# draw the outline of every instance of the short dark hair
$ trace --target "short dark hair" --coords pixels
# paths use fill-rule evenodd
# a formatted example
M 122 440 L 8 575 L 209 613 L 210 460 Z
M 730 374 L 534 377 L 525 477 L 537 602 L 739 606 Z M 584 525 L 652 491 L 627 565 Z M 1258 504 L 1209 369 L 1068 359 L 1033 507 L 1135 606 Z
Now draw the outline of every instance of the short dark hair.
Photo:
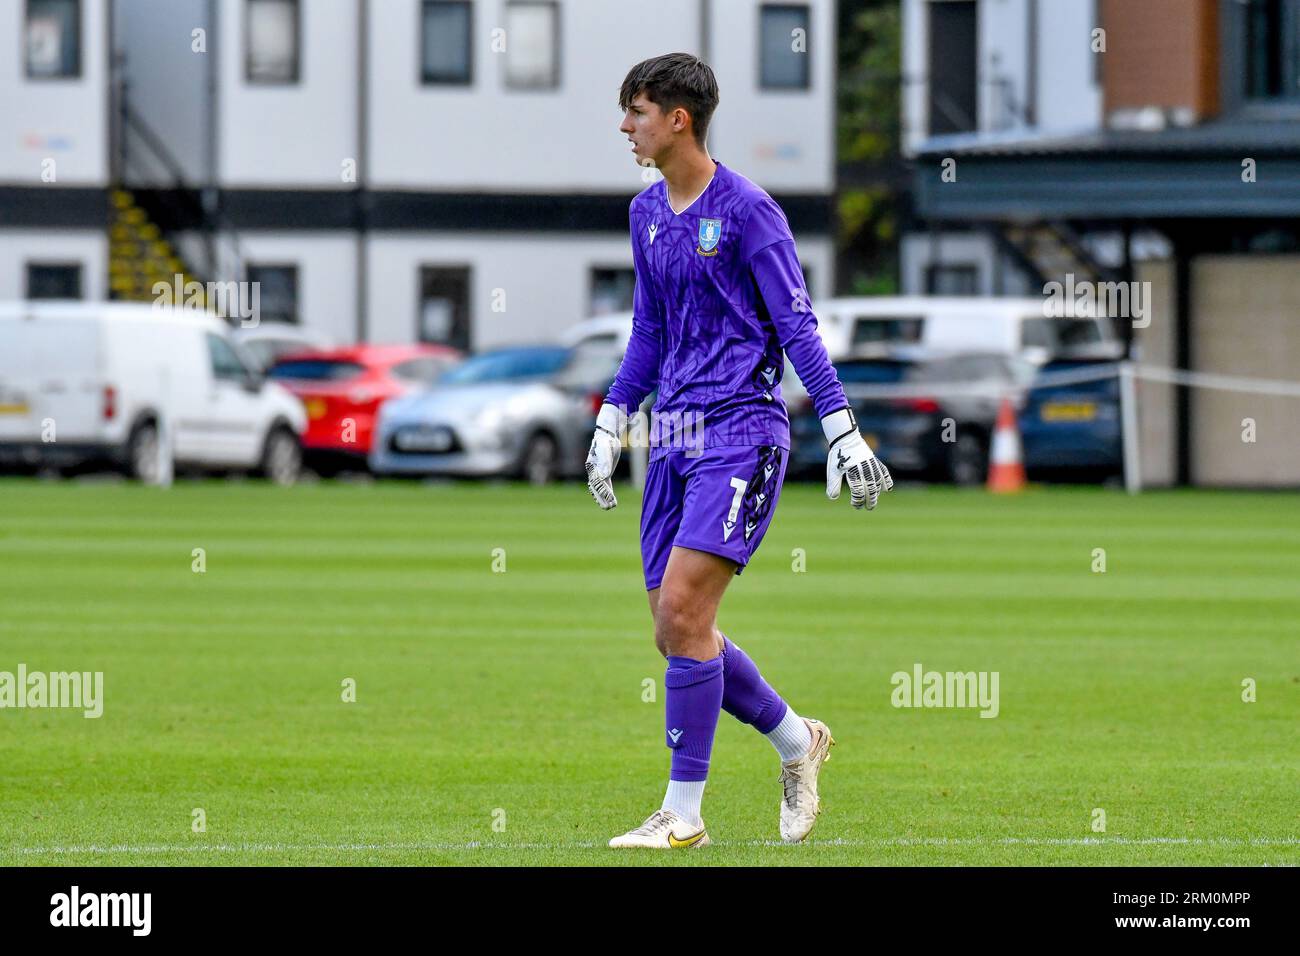
M 704 146 L 710 120 L 719 102 L 718 86 L 714 73 L 707 63 L 689 53 L 672 53 L 644 60 L 629 71 L 620 89 L 619 108 L 626 111 L 635 97 L 642 93 L 666 112 L 680 107 L 686 109 L 692 119 L 694 135 L 698 144 Z

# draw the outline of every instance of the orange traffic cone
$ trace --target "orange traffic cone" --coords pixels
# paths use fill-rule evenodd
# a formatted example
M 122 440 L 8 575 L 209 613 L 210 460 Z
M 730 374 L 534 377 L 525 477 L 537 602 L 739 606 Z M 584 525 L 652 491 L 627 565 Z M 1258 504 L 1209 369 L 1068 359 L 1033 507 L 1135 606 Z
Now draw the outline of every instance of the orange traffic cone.
M 1021 443 L 1014 409 L 1010 400 L 1004 396 L 1001 402 L 992 442 L 987 485 L 988 491 L 996 493 L 1016 492 L 1022 490 L 1026 483 Z

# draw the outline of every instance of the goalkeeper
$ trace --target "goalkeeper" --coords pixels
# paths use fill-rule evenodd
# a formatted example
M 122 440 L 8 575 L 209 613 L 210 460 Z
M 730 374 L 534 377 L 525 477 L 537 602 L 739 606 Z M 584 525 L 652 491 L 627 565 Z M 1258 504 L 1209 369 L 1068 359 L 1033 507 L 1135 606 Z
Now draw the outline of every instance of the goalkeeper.
M 787 465 L 790 426 L 779 386 L 787 353 L 816 407 L 828 442 L 827 495 L 834 500 L 847 479 L 854 508 L 872 509 L 893 480 L 862 437 L 816 327 L 787 218 L 770 196 L 748 179 L 711 158 L 705 146 L 707 128 L 719 96 L 711 67 L 690 54 L 654 57 L 632 68 L 619 91 L 623 131 L 639 164 L 656 166 L 664 177 L 632 200 L 629 214 L 635 277 L 633 332 L 620 368 L 601 408 L 587 463 L 589 489 L 603 510 L 618 505 L 611 483 L 627 418 L 657 386 L 656 419 L 697 425 L 657 439 L 650 456 L 639 526 L 644 573 L 658 650 L 666 659 L 666 742 L 671 751 L 670 779 L 662 806 L 639 826 L 609 842 L 611 847 L 698 848 L 710 842 L 700 812 L 718 715 L 723 709 L 767 736 L 782 760 L 779 833 L 787 842 L 803 841 L 819 815 L 818 774 L 834 740 L 824 722 L 798 716 L 762 677 L 752 660 L 715 626 L 723 591 L 754 554 L 771 520 Z M 681 448 L 687 433 L 702 435 L 701 447 Z

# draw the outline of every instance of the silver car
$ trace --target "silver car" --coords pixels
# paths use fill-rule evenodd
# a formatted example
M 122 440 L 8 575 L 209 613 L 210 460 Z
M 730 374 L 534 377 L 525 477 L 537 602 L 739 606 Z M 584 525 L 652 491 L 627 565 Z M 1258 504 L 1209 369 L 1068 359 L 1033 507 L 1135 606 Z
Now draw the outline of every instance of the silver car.
M 539 485 L 560 477 L 582 475 L 596 415 L 621 358 L 617 350 L 606 346 L 532 346 L 499 349 L 476 355 L 443 374 L 437 385 L 426 391 L 388 400 L 381 406 L 368 463 L 374 473 L 383 474 L 520 477 Z

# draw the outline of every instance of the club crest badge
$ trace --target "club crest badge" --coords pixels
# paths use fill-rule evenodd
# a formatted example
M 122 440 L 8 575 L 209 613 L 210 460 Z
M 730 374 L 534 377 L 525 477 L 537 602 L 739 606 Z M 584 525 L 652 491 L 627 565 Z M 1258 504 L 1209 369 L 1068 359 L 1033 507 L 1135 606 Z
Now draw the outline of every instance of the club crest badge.
M 699 224 L 697 252 L 702 255 L 709 256 L 716 255 L 722 229 L 722 219 L 701 219 Z

